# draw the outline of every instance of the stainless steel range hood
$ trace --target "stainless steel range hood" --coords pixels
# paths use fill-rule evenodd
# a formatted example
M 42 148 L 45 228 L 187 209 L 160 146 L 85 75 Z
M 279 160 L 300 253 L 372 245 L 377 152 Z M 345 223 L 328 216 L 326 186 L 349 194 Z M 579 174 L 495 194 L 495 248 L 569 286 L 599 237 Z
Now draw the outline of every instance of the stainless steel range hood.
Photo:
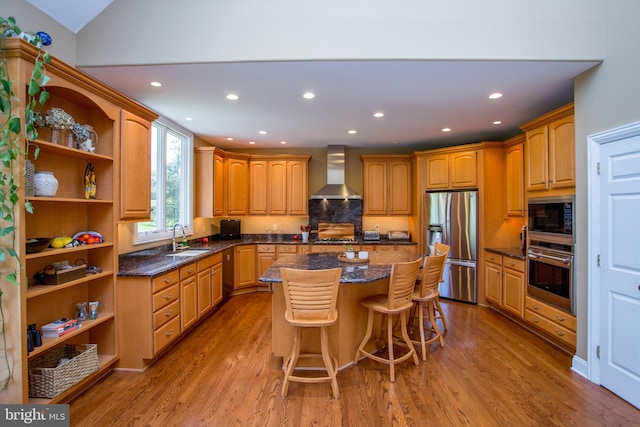
M 337 146 L 333 145 L 327 147 L 327 184 L 309 198 L 312 199 L 361 199 L 363 197 L 345 184 L 345 153 L 344 146 Z

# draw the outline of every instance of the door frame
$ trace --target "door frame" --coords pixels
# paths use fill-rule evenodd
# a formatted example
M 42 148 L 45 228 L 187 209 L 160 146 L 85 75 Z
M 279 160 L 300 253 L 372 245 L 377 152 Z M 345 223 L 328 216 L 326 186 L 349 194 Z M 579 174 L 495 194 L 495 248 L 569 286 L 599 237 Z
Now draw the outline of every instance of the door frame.
M 600 384 L 600 365 L 596 347 L 600 344 L 601 300 L 600 295 L 601 285 L 600 276 L 601 270 L 598 264 L 597 259 L 601 246 L 599 198 L 601 189 L 598 165 L 601 160 L 601 148 L 603 144 L 615 142 L 640 135 L 640 121 L 587 136 L 588 146 L 588 158 L 587 189 L 588 205 L 587 214 L 588 232 L 587 236 L 588 268 L 587 284 L 589 301 L 588 305 L 587 362 L 587 378 L 596 384 Z

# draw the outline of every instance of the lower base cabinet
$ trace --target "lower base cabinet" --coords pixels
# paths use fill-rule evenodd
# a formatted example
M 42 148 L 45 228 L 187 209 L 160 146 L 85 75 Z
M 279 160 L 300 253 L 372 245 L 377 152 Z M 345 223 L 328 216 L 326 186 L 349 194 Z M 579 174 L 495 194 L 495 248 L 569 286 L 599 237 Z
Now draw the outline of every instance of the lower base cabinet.
M 486 299 L 503 310 L 519 318 L 524 318 L 525 276 L 525 262 L 526 261 L 486 251 L 485 254 L 485 281 Z
M 118 277 L 116 288 L 116 295 L 119 319 L 118 326 L 118 340 L 120 352 L 119 368 L 141 370 L 148 366 L 180 337 L 191 329 L 202 319 L 212 312 L 213 307 L 222 301 L 222 252 L 155 277 Z
M 530 324 L 550 335 L 554 339 L 568 346 L 571 350 L 575 350 L 576 346 L 576 317 L 571 314 L 540 301 L 527 295 L 526 299 L 525 320 Z
M 253 287 L 256 287 L 256 245 L 243 245 L 235 247 L 235 271 L 233 288 L 235 290 Z

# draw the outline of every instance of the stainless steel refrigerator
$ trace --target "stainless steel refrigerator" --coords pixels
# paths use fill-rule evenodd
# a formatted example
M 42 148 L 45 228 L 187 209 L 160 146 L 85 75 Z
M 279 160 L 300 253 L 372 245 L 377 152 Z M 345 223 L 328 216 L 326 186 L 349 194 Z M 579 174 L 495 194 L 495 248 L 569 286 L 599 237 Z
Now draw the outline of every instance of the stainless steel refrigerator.
M 425 220 L 426 240 L 430 254 L 434 244 L 438 241 L 451 246 L 445 269 L 444 279 L 439 288 L 442 297 L 466 302 L 477 303 L 477 284 L 476 277 L 477 249 L 477 191 L 452 191 L 450 192 L 427 192 L 424 199 L 425 207 Z

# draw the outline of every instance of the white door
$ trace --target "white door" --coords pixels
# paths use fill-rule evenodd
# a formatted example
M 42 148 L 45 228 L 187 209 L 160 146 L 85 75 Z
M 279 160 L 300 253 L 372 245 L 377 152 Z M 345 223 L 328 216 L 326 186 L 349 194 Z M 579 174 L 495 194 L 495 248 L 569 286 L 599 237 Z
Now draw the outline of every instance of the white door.
M 600 270 L 600 337 L 599 341 L 600 351 L 599 367 L 601 384 L 635 406 L 640 408 L 640 135 L 636 134 L 614 142 L 600 144 L 600 198 L 589 203 L 599 203 L 600 208 Z

